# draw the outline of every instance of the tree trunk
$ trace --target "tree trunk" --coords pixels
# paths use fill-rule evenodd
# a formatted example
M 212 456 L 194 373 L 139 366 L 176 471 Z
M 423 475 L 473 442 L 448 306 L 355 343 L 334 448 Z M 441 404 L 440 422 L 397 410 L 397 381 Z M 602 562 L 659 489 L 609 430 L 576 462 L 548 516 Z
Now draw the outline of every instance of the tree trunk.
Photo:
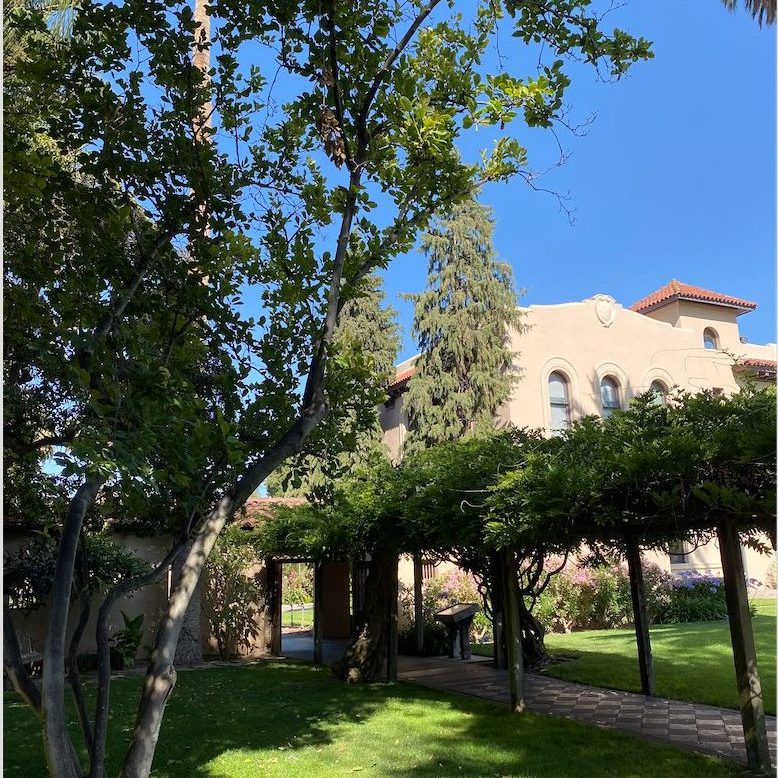
M 522 596 L 517 594 L 522 651 L 524 667 L 536 667 L 545 663 L 547 656 L 544 642 L 545 628 L 530 611 L 527 607 Z
M 48 599 L 49 617 L 43 660 L 42 706 L 44 723 L 44 747 L 50 775 L 54 778 L 81 778 L 82 769 L 71 740 L 68 734 L 65 710 L 65 680 L 66 636 L 76 556 L 83 519 L 103 483 L 102 476 L 89 475 L 71 500 L 60 540 L 52 586 Z
M 202 582 L 198 581 L 192 595 L 185 613 L 175 653 L 174 664 L 179 667 L 191 666 L 201 663 L 203 659 L 201 636 L 202 588 Z M 184 561 L 188 550 L 181 554 L 173 564 L 172 579 L 174 588 L 176 586 L 183 570 Z
M 397 554 L 394 550 L 378 549 L 373 553 L 365 585 L 365 621 L 340 660 L 335 665 L 333 669 L 337 677 L 352 682 L 372 682 L 382 677 L 386 662 L 390 628 L 389 605 L 393 589 L 392 578 L 392 571 L 396 570 L 398 559 Z
M 221 499 L 209 516 L 193 541 L 187 555 L 176 587 L 172 593 L 156 638 L 145 680 L 131 745 L 127 753 L 121 774 L 125 778 L 147 778 L 150 772 L 166 703 L 176 681 L 174 662 L 177 644 L 191 598 L 198 584 L 203 568 L 221 530 L 236 508 L 235 500 L 229 495 Z
M 178 584 L 170 596 L 168 606 L 159 627 L 146 676 L 137 715 L 133 738 L 125 758 L 121 773 L 122 778 L 145 778 L 149 775 L 167 700 L 175 684 L 174 656 L 185 614 L 206 563 L 221 530 L 237 509 L 241 507 L 267 476 L 290 455 L 299 450 L 310 432 L 326 413 L 326 407 L 317 394 L 313 406 L 305 409 L 292 426 L 264 457 L 249 467 L 232 492 L 221 498 L 205 519 L 196 534 L 187 555 Z
M 81 597 L 81 610 L 78 623 L 71 639 L 70 647 L 68 652 L 67 665 L 68 682 L 70 683 L 78 717 L 89 755 L 91 760 L 93 754 L 94 738 L 92 723 L 88 715 L 80 680 L 80 675 L 78 667 L 78 650 L 90 615 L 90 601 L 88 593 L 85 589 Z

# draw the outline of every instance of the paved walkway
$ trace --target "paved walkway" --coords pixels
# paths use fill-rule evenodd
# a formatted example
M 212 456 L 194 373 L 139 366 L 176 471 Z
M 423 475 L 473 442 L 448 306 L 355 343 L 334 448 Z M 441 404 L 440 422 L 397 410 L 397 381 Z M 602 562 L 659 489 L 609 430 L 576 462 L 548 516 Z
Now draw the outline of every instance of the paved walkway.
M 526 673 L 525 678 L 525 701 L 528 711 L 561 716 L 601 727 L 625 730 L 652 739 L 671 743 L 680 747 L 746 762 L 746 757 L 740 713 L 735 710 L 645 696 L 639 694 L 612 690 L 555 679 L 536 673 Z M 468 662 L 443 658 L 421 658 L 400 656 L 398 662 L 399 680 L 451 692 L 474 696 L 505 703 L 509 701 L 507 671 L 494 668 L 490 661 L 476 658 Z M 773 766 L 776 764 L 776 718 L 768 717 L 768 728 Z

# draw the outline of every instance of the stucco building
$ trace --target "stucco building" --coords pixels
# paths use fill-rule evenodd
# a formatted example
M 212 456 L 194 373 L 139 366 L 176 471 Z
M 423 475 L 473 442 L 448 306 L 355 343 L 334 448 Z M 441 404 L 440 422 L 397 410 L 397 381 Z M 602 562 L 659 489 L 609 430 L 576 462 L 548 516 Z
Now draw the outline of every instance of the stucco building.
M 740 335 L 738 317 L 757 308 L 753 302 L 673 280 L 627 308 L 605 293 L 577 302 L 523 307 L 525 331 L 511 333 L 511 345 L 515 355 L 514 367 L 519 378 L 510 399 L 497 413 L 500 423 L 542 429 L 549 435 L 569 426 L 575 420 L 590 414 L 607 416 L 615 410 L 627 407 L 631 398 L 652 388 L 661 397 L 677 388 L 691 392 L 708 389 L 728 395 L 737 392 L 746 378 L 763 387 L 776 381 L 776 344 L 753 345 Z M 414 371 L 415 357 L 399 364 L 380 417 L 385 441 L 394 457 L 399 457 L 406 432 L 406 416 L 403 409 L 403 394 Z M 675 572 L 693 568 L 720 574 L 720 559 L 714 542 L 698 548 L 675 548 L 672 555 L 652 555 L 652 560 Z M 745 551 L 747 575 L 775 587 L 774 557 L 749 550 Z

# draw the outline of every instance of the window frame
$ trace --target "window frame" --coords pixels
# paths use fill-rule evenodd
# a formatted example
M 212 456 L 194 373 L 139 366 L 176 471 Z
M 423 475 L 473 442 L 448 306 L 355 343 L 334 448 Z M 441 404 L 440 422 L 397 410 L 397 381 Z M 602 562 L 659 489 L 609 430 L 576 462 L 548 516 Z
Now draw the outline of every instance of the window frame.
M 669 389 L 661 379 L 653 379 L 650 384 L 649 388 L 649 392 L 652 392 L 655 396 L 654 404 L 657 405 L 666 405 Z M 661 389 L 656 389 L 655 386 L 661 387 Z
M 720 341 L 718 333 L 716 330 L 710 327 L 706 327 L 703 331 L 703 345 L 706 350 L 720 350 Z M 708 345 L 709 341 L 713 345 Z
M 621 384 L 619 380 L 611 374 L 606 374 L 601 377 L 600 382 L 600 402 L 603 418 L 607 419 L 611 417 L 615 411 L 621 411 L 623 408 L 621 393 Z M 612 385 L 615 391 L 616 405 L 606 405 L 603 390 L 607 383 Z
M 550 372 L 547 379 L 547 387 L 548 391 L 550 415 L 549 420 L 549 429 L 552 435 L 558 435 L 572 426 L 570 390 L 571 383 L 567 375 L 561 370 L 555 369 Z M 556 401 L 556 398 L 552 395 L 551 388 L 552 381 L 556 377 L 564 388 L 564 403 Z M 554 420 L 554 408 L 563 408 L 565 412 L 566 422 L 564 427 L 557 427 L 553 426 Z

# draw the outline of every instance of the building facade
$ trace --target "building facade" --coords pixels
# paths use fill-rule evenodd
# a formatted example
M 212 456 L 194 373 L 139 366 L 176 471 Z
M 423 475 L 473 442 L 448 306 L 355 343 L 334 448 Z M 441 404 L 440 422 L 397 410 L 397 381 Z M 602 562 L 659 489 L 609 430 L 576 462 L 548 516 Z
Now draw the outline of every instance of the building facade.
M 776 344 L 757 345 L 748 343 L 739 333 L 738 318 L 757 307 L 753 302 L 674 281 L 627 308 L 604 293 L 578 302 L 524 307 L 525 331 L 510 333 L 518 380 L 509 401 L 498 411 L 498 423 L 543 430 L 553 435 L 586 415 L 609 416 L 614 410 L 626 408 L 633 397 L 652 389 L 660 399 L 678 388 L 692 393 L 708 389 L 728 395 L 738 391 L 747 379 L 762 387 L 776 383 Z M 399 457 L 407 429 L 402 396 L 414 371 L 415 356 L 397 366 L 396 377 L 388 389 L 389 396 L 380 414 L 385 441 L 393 457 Z M 652 561 L 675 573 L 691 569 L 721 574 L 718 550 L 713 542 L 697 548 L 674 548 L 672 555 L 649 555 Z M 771 588 L 775 586 L 774 557 L 749 550 L 744 551 L 748 575 Z

